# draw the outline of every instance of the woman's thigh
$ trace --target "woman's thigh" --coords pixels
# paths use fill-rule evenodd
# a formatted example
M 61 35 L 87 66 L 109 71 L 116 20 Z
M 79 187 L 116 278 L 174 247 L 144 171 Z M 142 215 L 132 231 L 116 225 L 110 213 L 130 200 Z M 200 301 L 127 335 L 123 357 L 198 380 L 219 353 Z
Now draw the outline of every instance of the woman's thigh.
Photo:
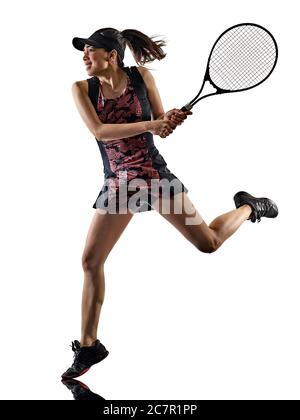
M 88 232 L 82 257 L 83 266 L 90 268 L 94 266 L 96 267 L 104 263 L 110 252 L 133 216 L 131 212 L 124 214 L 115 214 L 96 209 L 88 231 Z
M 157 211 L 183 235 L 187 239 L 200 250 L 204 252 L 213 252 L 217 247 L 218 240 L 213 230 L 209 228 L 195 207 L 186 193 L 183 192 L 169 198 L 161 198 L 153 203 L 153 208 Z

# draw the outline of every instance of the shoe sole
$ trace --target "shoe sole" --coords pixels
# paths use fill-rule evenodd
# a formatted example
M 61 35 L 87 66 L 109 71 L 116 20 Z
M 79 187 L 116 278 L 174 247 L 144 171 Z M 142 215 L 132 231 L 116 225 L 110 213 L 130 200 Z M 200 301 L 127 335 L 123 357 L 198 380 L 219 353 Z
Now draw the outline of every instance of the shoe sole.
M 88 368 L 84 369 L 81 373 L 75 375 L 71 375 L 65 376 L 67 375 L 62 375 L 62 379 L 73 379 L 81 376 L 87 372 L 90 368 Z
M 109 352 L 107 351 L 108 352 L 99 358 L 95 359 L 95 360 L 91 366 L 85 369 L 81 372 L 77 374 L 73 375 L 69 376 L 71 375 L 65 376 L 67 375 L 61 375 L 62 379 L 73 379 L 81 376 L 87 372 L 94 364 L 98 363 L 103 360 L 108 356 Z
M 70 389 L 68 386 L 70 382 L 72 385 L 76 385 L 78 384 L 84 388 L 86 390 L 90 391 L 89 387 L 83 383 L 75 379 L 62 379 L 61 382 Z

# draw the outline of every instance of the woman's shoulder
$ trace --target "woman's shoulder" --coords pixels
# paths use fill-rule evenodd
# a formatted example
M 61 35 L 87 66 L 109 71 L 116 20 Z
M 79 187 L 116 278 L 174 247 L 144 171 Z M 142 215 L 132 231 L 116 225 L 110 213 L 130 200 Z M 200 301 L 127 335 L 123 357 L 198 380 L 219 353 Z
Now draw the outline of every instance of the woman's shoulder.
M 149 69 L 146 68 L 142 66 L 136 66 L 137 69 L 142 77 L 143 80 L 145 84 L 147 89 L 149 90 L 153 84 L 154 83 L 154 79 L 152 74 Z
M 88 94 L 89 88 L 89 81 L 92 81 L 94 83 L 99 84 L 99 81 L 98 81 L 96 76 L 92 76 L 87 79 L 81 80 L 74 82 L 74 84 L 76 84 L 87 94 Z
M 152 89 L 155 84 L 155 80 L 151 72 L 148 68 L 141 66 L 136 66 L 139 72 L 142 77 L 147 89 L 148 90 Z
M 145 76 L 151 72 L 146 68 L 143 66 L 136 66 L 136 67 L 142 76 Z
M 89 87 L 88 85 L 88 81 L 86 80 L 75 80 L 77 81 L 72 84 L 72 88 L 79 88 L 79 89 L 87 94 L 88 94 Z
M 86 80 L 80 80 L 73 83 L 75 84 L 81 88 L 84 92 L 88 94 L 88 81 Z

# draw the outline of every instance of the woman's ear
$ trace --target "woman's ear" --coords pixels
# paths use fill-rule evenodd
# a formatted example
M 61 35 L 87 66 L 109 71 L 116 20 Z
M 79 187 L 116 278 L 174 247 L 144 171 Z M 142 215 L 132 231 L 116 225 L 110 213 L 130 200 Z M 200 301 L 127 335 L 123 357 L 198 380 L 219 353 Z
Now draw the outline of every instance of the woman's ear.
M 114 63 L 115 65 L 117 62 L 117 51 L 115 50 L 113 50 L 109 52 L 109 57 L 108 61 L 112 64 Z

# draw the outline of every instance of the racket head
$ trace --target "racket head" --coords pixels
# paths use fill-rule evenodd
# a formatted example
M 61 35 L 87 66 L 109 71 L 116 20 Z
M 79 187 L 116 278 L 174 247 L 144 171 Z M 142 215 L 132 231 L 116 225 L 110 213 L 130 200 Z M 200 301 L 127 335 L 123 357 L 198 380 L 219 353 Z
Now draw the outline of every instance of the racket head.
M 217 90 L 216 94 L 220 93 L 239 92 L 254 88 L 264 82 L 272 73 L 277 63 L 278 57 L 278 47 L 275 39 L 271 32 L 262 26 L 254 23 L 240 23 L 225 30 L 216 40 L 211 50 L 208 60 L 205 77 Z

